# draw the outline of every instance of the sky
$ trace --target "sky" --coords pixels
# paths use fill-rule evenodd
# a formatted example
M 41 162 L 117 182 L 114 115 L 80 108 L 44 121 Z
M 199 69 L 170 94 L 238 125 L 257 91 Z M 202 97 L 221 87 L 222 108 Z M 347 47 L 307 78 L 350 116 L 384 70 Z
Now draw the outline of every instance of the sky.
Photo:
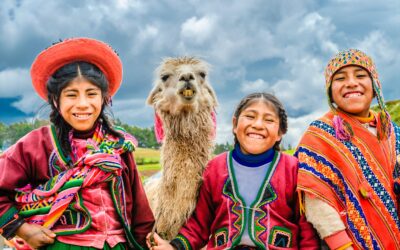
M 8 124 L 34 118 L 47 118 L 46 105 L 33 90 L 29 73 L 31 65 L 37 54 L 54 42 L 71 37 L 88 37 L 101 40 L 111 45 L 121 57 L 124 73 L 122 86 L 113 99 L 113 115 L 125 123 L 145 128 L 153 126 L 154 110 L 144 103 L 154 81 L 154 71 L 163 58 L 179 56 L 198 56 L 212 65 L 208 78 L 216 93 L 219 103 L 217 110 L 217 143 L 233 142 L 231 121 L 233 112 L 240 99 L 251 92 L 264 91 L 273 93 L 283 102 L 289 117 L 289 129 L 283 140 L 284 145 L 295 147 L 309 123 L 325 113 L 328 109 L 324 88 L 325 84 L 323 71 L 329 59 L 339 51 L 348 48 L 362 49 L 374 59 L 382 83 L 385 100 L 400 99 L 398 76 L 400 69 L 400 0 L 375 1 L 359 0 L 327 0 L 323 1 L 303 0 L 141 0 L 64 0 L 1 0 L 0 7 L 0 122 Z

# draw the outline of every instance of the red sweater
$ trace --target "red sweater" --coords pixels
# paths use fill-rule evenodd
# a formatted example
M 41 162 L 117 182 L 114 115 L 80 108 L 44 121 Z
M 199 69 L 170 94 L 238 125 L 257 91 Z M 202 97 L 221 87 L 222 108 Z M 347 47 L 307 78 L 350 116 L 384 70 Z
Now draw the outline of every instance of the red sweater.
M 48 127 L 43 127 L 29 133 L 12 146 L 0 156 L 0 225 L 1 227 L 14 218 L 12 216 L 18 212 L 14 204 L 14 197 L 15 193 L 14 189 L 23 187 L 29 183 L 34 187 L 47 181 L 60 163 L 61 159 L 60 155 L 56 153 L 55 145 L 58 143 L 51 131 Z M 136 241 L 144 247 L 146 234 L 151 231 L 154 222 L 154 218 L 149 206 L 133 157 L 132 153 L 125 153 L 122 155 L 124 171 L 122 175 L 124 182 L 126 204 L 125 208 L 129 224 L 128 226 Z
M 319 249 L 318 239 L 312 226 L 306 220 L 304 216 L 300 216 L 298 206 L 298 199 L 296 191 L 298 163 L 296 158 L 282 153 L 277 153 L 270 167 L 272 176 L 270 182 L 265 182 L 260 189 L 256 200 L 251 206 L 249 218 L 245 216 L 243 203 L 237 190 L 236 181 L 232 173 L 232 167 L 227 163 L 230 158 L 226 152 L 210 161 L 203 175 L 203 183 L 200 189 L 198 202 L 194 213 L 171 243 L 179 249 L 199 249 L 207 244 L 207 249 L 233 249 L 239 244 L 244 227 L 248 227 L 251 239 L 259 249 L 276 249 L 280 247 L 286 247 L 285 249 Z

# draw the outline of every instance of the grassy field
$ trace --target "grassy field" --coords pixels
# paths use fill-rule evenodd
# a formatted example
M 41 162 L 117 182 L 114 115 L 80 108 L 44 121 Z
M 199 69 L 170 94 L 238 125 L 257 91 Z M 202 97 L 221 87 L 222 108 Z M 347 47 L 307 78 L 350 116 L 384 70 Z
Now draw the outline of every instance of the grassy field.
M 160 152 L 159 150 L 143 148 L 136 148 L 134 152 L 135 160 L 136 161 L 138 170 L 142 179 L 143 180 L 147 179 L 150 176 L 158 172 L 161 168 L 159 163 L 160 157 Z
M 137 148 L 134 153 L 136 162 L 137 164 L 138 170 L 143 181 L 144 180 L 159 171 L 161 169 L 159 161 L 160 159 L 160 150 L 141 148 Z M 292 155 L 294 153 L 294 149 L 285 151 L 287 153 Z

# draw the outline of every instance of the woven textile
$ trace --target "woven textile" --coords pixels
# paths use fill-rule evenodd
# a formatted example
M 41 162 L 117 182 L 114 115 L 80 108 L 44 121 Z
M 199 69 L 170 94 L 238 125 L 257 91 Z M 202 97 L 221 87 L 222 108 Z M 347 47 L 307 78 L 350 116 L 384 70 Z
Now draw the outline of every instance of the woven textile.
M 73 167 L 61 172 L 50 179 L 45 183 L 33 189 L 30 185 L 18 190 L 17 189 L 16 201 L 20 210 L 19 214 L 24 217 L 30 223 L 36 223 L 51 228 L 70 205 L 73 205 L 75 209 L 86 212 L 80 200 L 79 189 L 103 182 L 109 182 L 112 188 L 113 186 L 112 195 L 119 194 L 118 197 L 113 197 L 120 204 L 124 205 L 124 193 L 121 175 L 122 168 L 120 155 L 125 152 L 134 150 L 135 139 L 126 134 L 125 138 L 119 139 L 109 135 L 104 135 L 101 126 L 98 126 L 92 138 L 87 140 L 87 153 L 75 161 Z M 86 223 L 77 226 L 76 230 L 85 228 L 90 225 L 90 220 L 86 220 Z
M 346 231 L 352 240 L 354 249 L 400 249 L 400 225 L 397 200 L 393 190 L 394 173 L 396 158 L 396 144 L 398 145 L 400 138 L 396 138 L 397 125 L 393 124 L 387 140 L 380 141 L 358 122 L 358 120 L 338 111 L 336 115 L 352 126 L 354 134 L 351 140 L 340 140 L 336 137 L 333 122 L 334 114 L 330 112 L 310 125 L 300 142 L 296 154 L 299 160 L 298 189 L 313 195 L 329 204 L 337 211 L 346 227 Z

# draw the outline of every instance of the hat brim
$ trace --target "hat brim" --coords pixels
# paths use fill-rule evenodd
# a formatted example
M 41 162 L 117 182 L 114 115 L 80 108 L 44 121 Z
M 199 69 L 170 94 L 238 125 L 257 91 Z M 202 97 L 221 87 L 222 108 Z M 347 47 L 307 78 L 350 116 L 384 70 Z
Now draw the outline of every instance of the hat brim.
M 69 63 L 77 61 L 83 61 L 94 64 L 103 72 L 107 79 L 109 84 L 108 92 L 110 96 L 113 96 L 117 91 L 121 84 L 122 78 L 122 64 L 120 58 L 112 48 L 107 44 L 94 39 L 86 38 L 73 38 L 65 40 L 46 49 L 39 54 L 34 61 L 31 67 L 31 77 L 34 88 L 41 98 L 47 101 L 48 96 L 47 91 L 47 83 L 50 77 L 61 67 Z

